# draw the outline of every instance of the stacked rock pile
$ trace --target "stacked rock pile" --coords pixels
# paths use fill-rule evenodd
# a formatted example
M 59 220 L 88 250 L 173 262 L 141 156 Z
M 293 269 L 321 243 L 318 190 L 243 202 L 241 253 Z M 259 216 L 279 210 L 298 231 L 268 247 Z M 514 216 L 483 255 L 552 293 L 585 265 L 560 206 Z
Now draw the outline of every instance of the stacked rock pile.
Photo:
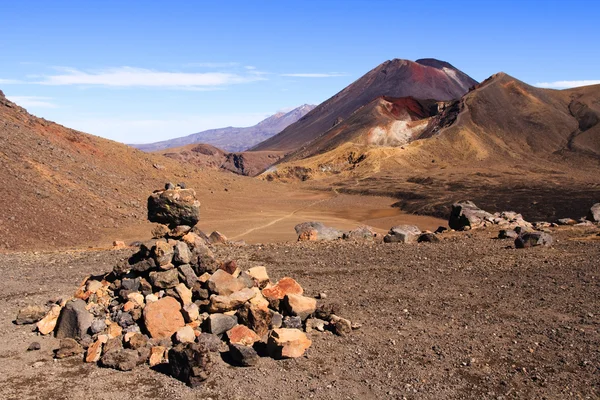
M 301 357 L 312 344 L 305 332 L 330 330 L 339 335 L 346 335 L 356 328 L 349 320 L 337 316 L 334 306 L 317 305 L 317 299 L 305 296 L 302 286 L 289 276 L 275 282 L 271 281 L 264 266 L 257 266 L 241 272 L 234 261 L 222 262 L 215 259 L 209 243 L 213 242 L 193 226 L 198 222 L 200 205 L 193 190 L 168 184 L 166 189 L 153 193 L 148 200 L 148 216 L 151 221 L 162 223 L 154 231 L 155 240 L 140 244 L 139 250 L 128 259 L 117 264 L 110 273 L 85 278 L 73 298 L 58 301 L 45 316 L 44 309 L 31 306 L 19 312 L 16 323 L 36 323 L 40 334 L 54 333 L 61 341 L 56 358 L 83 355 L 84 361 L 121 370 L 129 370 L 140 364 L 168 364 L 173 376 L 192 386 L 198 385 L 208 377 L 215 359 L 214 352 L 228 352 L 230 360 L 241 366 L 255 365 L 263 355 L 278 359 Z

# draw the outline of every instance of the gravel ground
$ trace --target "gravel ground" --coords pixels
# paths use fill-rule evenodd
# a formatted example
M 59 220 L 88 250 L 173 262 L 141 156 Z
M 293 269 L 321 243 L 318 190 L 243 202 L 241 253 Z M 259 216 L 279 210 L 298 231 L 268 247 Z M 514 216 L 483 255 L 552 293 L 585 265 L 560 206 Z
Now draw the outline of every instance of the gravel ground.
M 115 262 L 132 251 L 27 252 L 0 255 L 0 270 L 4 278 L 0 299 L 3 303 L 0 325 L 0 398 L 5 399 L 240 399 L 244 398 L 271 399 L 311 398 L 330 399 L 382 398 L 417 399 L 593 399 L 600 398 L 600 244 L 597 228 L 580 229 L 570 228 L 556 231 L 554 248 L 514 249 L 511 241 L 492 239 L 496 232 L 487 231 L 444 235 L 442 243 L 409 245 L 374 243 L 298 243 L 219 247 L 216 252 L 221 259 L 235 259 L 242 268 L 265 264 L 272 278 L 291 276 L 302 284 L 308 296 L 326 292 L 328 301 L 341 305 L 341 315 L 363 325 L 346 338 L 318 332 L 309 334 L 314 343 L 305 356 L 294 360 L 261 359 L 256 367 L 236 368 L 219 359 L 205 387 L 191 389 L 162 372 L 143 366 L 129 372 L 120 372 L 82 363 L 79 357 L 55 361 L 52 357 L 59 341 L 51 337 L 40 337 L 27 326 L 16 326 L 12 322 L 19 308 L 31 303 L 44 304 L 49 298 L 72 293 L 85 275 L 110 270 Z M 25 351 L 32 340 L 42 343 L 40 351 Z

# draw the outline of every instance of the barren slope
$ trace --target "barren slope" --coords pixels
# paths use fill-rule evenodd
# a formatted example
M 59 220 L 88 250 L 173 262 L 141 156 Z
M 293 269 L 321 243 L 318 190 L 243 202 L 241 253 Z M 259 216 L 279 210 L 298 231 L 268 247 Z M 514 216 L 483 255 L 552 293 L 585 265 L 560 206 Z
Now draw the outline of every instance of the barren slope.
M 447 63 L 432 59 L 425 59 L 414 62 L 400 59 L 395 59 L 383 63 L 329 99 L 318 106 L 297 122 L 293 124 L 277 135 L 256 146 L 251 150 L 270 150 L 293 151 L 309 143 L 342 121 L 348 118 L 358 109 L 380 96 L 397 97 L 412 97 L 422 99 L 451 100 L 459 98 L 467 92 L 469 88 L 477 83 L 471 78 Z
M 440 103 L 439 112 L 432 108 L 426 108 L 431 116 L 414 112 L 417 100 L 379 99 L 362 108 L 338 128 L 332 129 L 304 148 L 291 154 L 279 164 L 271 168 L 263 177 L 270 180 L 307 180 L 312 187 L 326 187 L 333 185 L 340 191 L 393 195 L 410 211 L 443 215 L 447 212 L 447 204 L 462 197 L 473 197 L 491 208 L 520 206 L 519 210 L 538 218 L 552 218 L 570 212 L 572 217 L 585 215 L 585 209 L 600 199 L 600 144 L 598 123 L 600 95 L 600 86 L 560 91 L 534 88 L 501 72 L 485 81 L 458 102 Z M 407 143 L 389 143 L 389 138 L 398 139 L 399 124 Z M 401 112 L 388 112 L 398 106 Z

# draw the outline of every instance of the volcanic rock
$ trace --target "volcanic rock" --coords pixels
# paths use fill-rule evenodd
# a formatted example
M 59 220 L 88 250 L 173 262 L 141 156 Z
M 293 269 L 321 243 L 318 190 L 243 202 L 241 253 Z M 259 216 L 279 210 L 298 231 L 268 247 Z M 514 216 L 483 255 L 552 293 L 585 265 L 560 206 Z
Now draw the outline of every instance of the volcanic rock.
M 209 351 L 203 346 L 197 343 L 187 343 L 185 344 L 179 344 L 173 348 L 168 353 L 168 358 L 171 369 L 171 374 L 176 378 L 182 381 L 192 387 L 196 387 L 206 380 L 211 372 L 212 362 Z
M 149 275 L 149 279 L 153 286 L 162 289 L 173 288 L 179 284 L 179 273 L 177 269 L 173 269 L 166 271 L 152 271 Z
M 600 221 L 600 203 L 595 203 L 590 209 L 587 217 L 590 221 L 599 223 Z
M 310 347 L 312 343 L 301 330 L 281 328 L 272 330 L 268 338 L 267 347 L 269 353 L 272 357 L 277 359 L 286 358 L 296 358 L 302 356 L 306 350 Z
M 400 225 L 392 227 L 388 233 L 384 238 L 384 242 L 389 243 L 393 243 L 397 242 L 404 243 L 411 243 L 416 242 L 418 238 L 422 231 L 416 226 L 412 225 Z
M 28 346 L 27 351 L 36 351 L 41 349 L 41 344 L 38 342 L 33 342 Z
M 373 240 L 377 235 L 371 227 L 367 226 L 362 226 L 357 228 L 343 234 L 343 239 L 354 240 Z
M 224 271 L 219 269 L 212 275 L 208 281 L 208 287 L 211 292 L 221 295 L 229 295 L 242 289 L 245 288 L 245 284 L 241 281 L 235 278 L 230 274 Z
M 184 316 L 185 321 L 189 323 L 190 322 L 196 321 L 198 320 L 200 316 L 199 311 L 199 307 L 195 303 L 185 304 L 181 311 L 183 316 Z
M 211 295 L 210 300 L 209 312 L 214 313 L 214 312 L 221 313 L 233 310 L 239 307 L 248 301 L 256 295 L 256 294 L 252 289 L 248 288 L 243 289 L 235 292 L 227 296 L 219 295 Z
M 292 315 L 299 316 L 301 320 L 305 320 L 309 316 L 315 312 L 317 303 L 316 299 L 299 295 L 291 294 L 287 294 L 284 298 L 283 304 L 286 310 Z
M 178 330 L 175 335 L 175 340 L 179 343 L 191 343 L 195 341 L 196 337 L 193 328 L 187 325 Z
M 83 349 L 81 345 L 75 340 L 71 338 L 61 338 L 59 349 L 56 351 L 55 356 L 56 358 L 60 359 L 73 356 L 78 355 L 83 353 Z
M 111 368 L 123 371 L 127 371 L 131 370 L 140 363 L 140 355 L 137 350 L 127 349 L 121 349 L 123 348 L 110 351 L 108 351 L 103 354 L 100 360 L 101 365 L 105 367 Z
M 435 243 L 440 242 L 440 239 L 435 234 L 430 232 L 426 232 L 418 236 L 417 242 L 420 243 L 424 242 Z
M 551 235 L 545 232 L 526 232 L 515 239 L 515 248 L 526 248 L 538 246 L 550 247 L 552 245 L 553 239 Z
M 177 265 L 185 264 L 189 264 L 192 260 L 193 256 L 188 246 L 185 242 L 178 242 L 175 246 L 174 251 L 173 262 Z
M 498 236 L 499 239 L 515 239 L 519 236 L 517 232 L 513 230 L 508 230 L 502 229 L 504 230 L 500 230 Z
M 322 222 L 312 221 L 310 222 L 306 222 L 296 225 L 294 228 L 300 240 L 300 236 L 302 236 L 304 232 L 316 231 L 316 240 L 320 240 L 329 241 L 338 239 L 343 238 L 344 232 L 335 228 L 325 226 Z M 314 233 L 309 233 L 307 238 L 302 240 L 313 240 Z
M 185 225 L 192 226 L 196 225 L 199 220 L 200 214 L 200 203 L 196 198 L 196 192 L 192 189 L 185 189 L 175 188 L 154 193 L 148 198 L 148 219 L 152 222 L 163 224 L 173 228 L 179 225 Z
M 260 340 L 260 337 L 255 332 L 244 325 L 237 325 L 229 330 L 226 333 L 230 343 L 234 344 L 238 344 L 246 346 L 252 346 L 256 342 Z
M 165 361 L 164 357 L 167 349 L 163 346 L 153 346 L 150 350 L 149 366 L 153 367 L 162 363 Z
M 207 322 L 210 333 L 217 335 L 224 333 L 234 327 L 238 322 L 236 317 L 234 316 L 217 313 L 210 315 Z
M 485 218 L 492 220 L 493 215 L 479 208 L 472 201 L 464 201 L 453 204 L 449 221 L 449 225 L 451 229 L 459 230 L 474 229 L 483 226 Z
M 28 324 L 32 324 L 37 322 L 41 320 L 46 314 L 46 309 L 43 307 L 35 305 L 29 305 L 24 308 L 20 309 L 15 320 L 15 324 L 19 325 Z
M 300 316 L 285 316 L 282 321 L 281 327 L 285 328 L 292 329 L 297 329 L 302 330 L 302 320 Z
M 162 240 L 157 240 L 152 250 L 153 255 L 157 265 L 164 266 L 170 264 L 173 258 L 174 252 L 173 245 L 165 240 L 161 239 Z
M 345 336 L 352 332 L 352 325 L 350 321 L 346 319 L 342 318 L 339 317 L 335 315 L 331 315 L 330 320 L 330 321 L 333 325 L 335 333 L 340 336 Z
M 215 244 L 223 244 L 227 242 L 227 237 L 219 232 L 217 231 L 215 231 L 210 234 L 209 239 L 210 243 Z
M 147 304 L 143 311 L 144 323 L 146 328 L 152 338 L 168 338 L 180 328 L 186 324 L 180 311 L 181 307 L 180 303 L 172 297 L 167 296 L 155 302 Z
M 283 277 L 275 286 L 263 288 L 262 293 L 263 295 L 270 303 L 275 301 L 282 300 L 287 294 L 291 294 L 302 295 L 303 291 L 302 287 L 293 279 L 289 277 Z
M 241 366 L 253 366 L 257 364 L 260 358 L 256 351 L 253 347 L 235 343 L 230 343 L 229 348 L 229 353 L 231 357 L 234 362 Z
M 86 309 L 86 302 L 80 299 L 74 299 L 69 301 L 62 310 L 58 319 L 55 333 L 57 338 L 80 338 L 87 333 L 94 319 L 93 315 Z

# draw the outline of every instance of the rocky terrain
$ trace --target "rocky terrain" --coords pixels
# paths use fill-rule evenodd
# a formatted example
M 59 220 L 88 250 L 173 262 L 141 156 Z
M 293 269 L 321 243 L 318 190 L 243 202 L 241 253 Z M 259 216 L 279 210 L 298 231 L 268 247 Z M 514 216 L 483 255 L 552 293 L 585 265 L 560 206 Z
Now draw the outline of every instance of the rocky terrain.
M 600 395 L 598 339 L 598 260 L 600 253 L 597 227 L 564 227 L 551 229 L 555 240 L 552 248 L 515 249 L 512 240 L 496 240 L 497 228 L 442 234 L 440 242 L 415 244 L 347 241 L 282 243 L 241 246 L 227 244 L 214 247 L 216 257 L 234 259 L 241 270 L 264 265 L 274 280 L 293 275 L 309 297 L 327 293 L 326 303 L 338 303 L 342 314 L 363 325 L 349 336 L 337 336 L 332 333 L 309 332 L 313 344 L 302 358 L 280 361 L 262 357 L 254 367 L 237 368 L 218 358 L 207 382 L 195 390 L 172 378 L 159 368 L 152 372 L 141 366 L 125 373 L 84 363 L 76 357 L 52 361 L 60 339 L 40 336 L 11 323 L 19 309 L 30 303 L 44 304 L 51 296 L 71 295 L 84 277 L 110 270 L 120 260 L 130 257 L 135 250 L 17 253 L 0 255 L 0 267 L 6 279 L 1 297 L 5 304 L 0 323 L 0 353 L 2 357 L 0 397 L 8 399 L 33 399 L 42 396 L 51 399 L 118 399 L 124 396 L 143 399 L 174 398 L 316 398 L 331 399 L 364 398 L 451 399 L 596 398 Z M 33 341 L 39 342 L 41 350 L 26 351 Z
M 195 144 L 178 148 L 174 148 L 158 151 L 157 153 L 180 162 L 203 168 L 207 168 L 232 172 L 236 174 L 250 176 L 256 176 L 281 159 L 285 154 L 282 152 L 273 151 L 237 152 L 228 153 L 211 145 L 203 144 Z
M 130 145 L 146 152 L 169 151 L 168 149 L 179 148 L 185 146 L 197 144 L 208 144 L 232 153 L 238 153 L 248 149 L 262 142 L 284 130 L 285 128 L 299 120 L 316 106 L 305 104 L 287 112 L 279 112 L 251 127 L 232 127 L 213 129 L 196 133 L 183 137 L 176 138 L 159 142 L 144 144 L 135 144 Z

